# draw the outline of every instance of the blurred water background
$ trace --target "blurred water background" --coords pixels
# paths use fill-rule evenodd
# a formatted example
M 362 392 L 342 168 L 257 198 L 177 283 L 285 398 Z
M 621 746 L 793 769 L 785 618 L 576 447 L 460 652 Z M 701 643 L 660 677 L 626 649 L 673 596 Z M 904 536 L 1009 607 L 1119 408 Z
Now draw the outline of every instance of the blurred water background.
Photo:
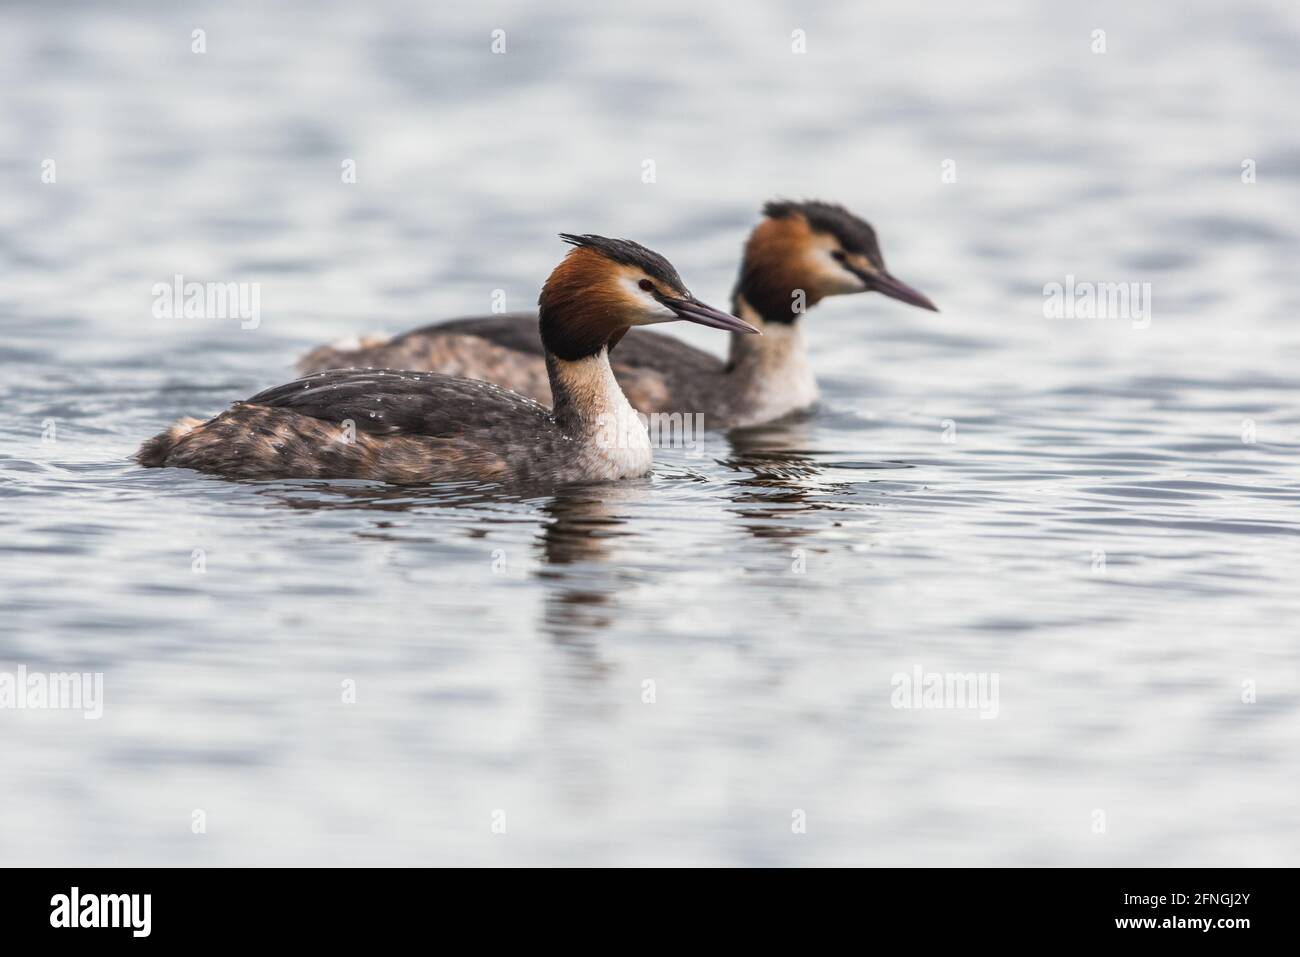
M 1298 647 L 1300 191 L 1300 10 L 1290 3 L 770 3 L 411 3 L 7 3 L 0 18 L 0 670 L 104 672 L 104 714 L 0 710 L 0 864 L 1300 864 L 1300 651 Z M 129 463 L 139 442 L 182 414 L 204 415 L 291 376 L 294 358 L 320 341 L 488 311 L 494 289 L 528 309 L 570 230 L 633 237 L 669 256 L 703 299 L 725 304 L 745 235 L 773 196 L 838 200 L 875 223 L 892 270 L 941 305 L 937 316 L 869 295 L 826 301 L 805 322 L 824 403 L 808 421 L 709 439 L 703 456 L 662 449 L 653 479 L 516 499 L 485 489 L 234 483 Z M 892 708 L 891 676 L 915 669 L 999 674 L 999 715 Z M 196 281 L 260 283 L 261 322 L 153 317 L 153 285 L 179 274 Z M 1044 317 L 1044 284 L 1077 281 L 1151 283 L 1150 319 Z M 672 328 L 701 347 L 724 350 L 721 333 Z

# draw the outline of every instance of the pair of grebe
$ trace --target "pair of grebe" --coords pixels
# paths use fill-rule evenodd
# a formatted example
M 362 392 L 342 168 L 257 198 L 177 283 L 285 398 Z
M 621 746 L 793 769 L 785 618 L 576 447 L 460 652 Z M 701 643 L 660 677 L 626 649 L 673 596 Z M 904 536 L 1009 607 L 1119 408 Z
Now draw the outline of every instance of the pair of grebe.
M 933 311 L 930 300 L 888 274 L 872 227 L 838 206 L 816 202 L 770 202 L 746 245 L 730 315 L 697 300 L 665 258 L 632 241 L 562 234 L 573 247 L 548 278 L 539 297 L 538 316 L 498 316 L 448 321 L 354 349 L 323 347 L 303 358 L 304 378 L 262 392 L 206 422 L 186 418 L 143 445 L 136 458 L 144 466 L 189 468 L 234 478 L 362 478 L 407 485 L 453 480 L 568 482 L 636 477 L 647 474 L 653 462 L 649 440 L 635 412 L 699 412 L 708 428 L 729 428 L 771 421 L 814 404 L 818 393 L 797 324 L 804 311 L 827 296 L 872 291 Z M 733 332 L 727 363 L 670 337 L 632 328 L 680 319 Z

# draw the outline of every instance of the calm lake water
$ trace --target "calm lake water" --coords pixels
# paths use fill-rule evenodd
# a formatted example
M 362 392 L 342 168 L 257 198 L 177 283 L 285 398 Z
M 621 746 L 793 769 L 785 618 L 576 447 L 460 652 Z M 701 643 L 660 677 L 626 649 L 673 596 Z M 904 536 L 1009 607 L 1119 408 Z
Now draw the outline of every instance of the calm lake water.
M 228 3 L 3 6 L 0 27 L 0 672 L 103 672 L 103 718 L 56 710 L 0 710 L 0 862 L 8 864 L 1300 864 L 1300 509 L 1300 232 L 1300 17 L 1293 3 L 1094 4 L 1074 11 L 1031 3 L 660 4 L 621 12 L 568 0 L 540 5 Z M 940 304 L 937 316 L 870 295 L 824 302 L 805 321 L 824 402 L 809 420 L 660 451 L 652 479 L 518 498 L 487 488 L 395 489 L 361 483 L 236 483 L 129 463 L 139 442 L 182 414 L 206 415 L 290 376 L 296 356 L 321 341 L 489 310 L 494 289 L 528 309 L 570 230 L 633 237 L 672 258 L 700 298 L 725 304 L 744 237 L 772 196 L 837 200 L 874 222 L 892 270 Z M 173 278 L 260 284 L 260 320 L 154 318 L 152 288 Z M 895 675 L 997 675 L 996 710 L 897 708 Z M 1137 282 L 1144 315 L 1048 317 L 1043 287 Z M 723 351 L 721 332 L 672 328 L 697 345 Z

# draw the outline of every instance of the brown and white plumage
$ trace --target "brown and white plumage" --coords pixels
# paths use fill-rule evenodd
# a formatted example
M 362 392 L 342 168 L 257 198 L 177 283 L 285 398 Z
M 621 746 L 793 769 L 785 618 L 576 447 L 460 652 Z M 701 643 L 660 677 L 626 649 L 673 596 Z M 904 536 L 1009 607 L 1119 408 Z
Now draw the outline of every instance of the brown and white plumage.
M 798 322 L 804 312 L 828 296 L 875 290 L 922 308 L 935 309 L 930 301 L 888 274 L 872 227 L 840 207 L 816 202 L 795 203 L 773 202 L 764 207 L 764 217 L 747 240 L 731 310 L 765 332 L 762 338 L 734 334 L 726 362 L 670 336 L 632 328 L 611 352 L 613 374 L 635 408 L 644 413 L 702 413 L 707 428 L 745 426 L 772 420 L 813 405 L 819 395 Z M 492 381 L 548 406 L 552 400 L 534 317 L 517 314 L 459 319 L 433 324 L 384 340 L 370 340 L 358 346 L 321 347 L 308 354 L 298 365 L 302 372 L 348 367 L 432 370 Z
M 205 422 L 187 419 L 143 444 L 136 458 L 144 466 L 189 468 L 234 478 L 364 478 L 403 485 L 468 479 L 501 482 L 562 482 L 627 478 L 647 473 L 651 464 L 650 440 L 618 386 L 609 364 L 609 348 L 630 326 L 683 319 L 737 331 L 748 328 L 742 321 L 694 300 L 669 262 L 635 243 L 592 236 L 565 236 L 576 245 L 549 277 L 539 300 L 540 347 L 554 403 L 553 409 L 488 382 L 429 372 L 349 369 L 322 372 L 264 391 Z

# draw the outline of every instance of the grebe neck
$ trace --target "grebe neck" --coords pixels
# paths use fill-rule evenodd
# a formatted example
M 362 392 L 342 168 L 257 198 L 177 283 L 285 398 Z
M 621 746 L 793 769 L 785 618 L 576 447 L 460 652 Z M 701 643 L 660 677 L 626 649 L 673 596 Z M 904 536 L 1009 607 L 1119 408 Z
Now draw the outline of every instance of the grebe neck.
M 646 474 L 652 465 L 652 451 L 645 423 L 629 402 L 617 382 L 609 361 L 608 348 L 603 346 L 596 354 L 575 360 L 562 359 L 548 352 L 546 359 L 557 425 L 579 442 L 582 453 L 600 461 L 600 468 L 610 479 Z
M 802 324 L 798 322 L 768 322 L 739 295 L 734 302 L 735 314 L 762 330 L 762 336 L 733 335 L 726 373 L 729 392 L 743 413 L 737 416 L 737 425 L 747 425 L 770 421 L 809 407 L 817 401 L 819 392 L 803 339 Z

